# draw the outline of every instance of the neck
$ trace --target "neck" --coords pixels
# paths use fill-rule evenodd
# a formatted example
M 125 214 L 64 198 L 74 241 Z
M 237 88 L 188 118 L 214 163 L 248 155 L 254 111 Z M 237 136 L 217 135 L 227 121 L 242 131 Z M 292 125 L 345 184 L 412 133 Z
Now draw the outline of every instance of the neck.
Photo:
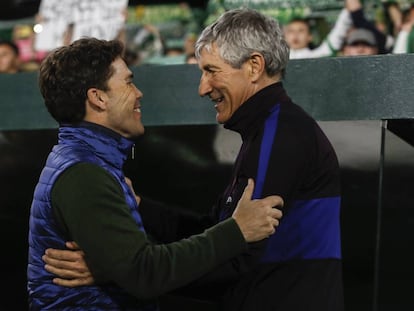
M 255 92 L 253 93 L 256 93 L 265 88 L 271 85 L 281 81 L 281 74 L 278 74 L 278 75 L 271 77 L 267 76 L 267 75 L 262 78 L 255 86 Z

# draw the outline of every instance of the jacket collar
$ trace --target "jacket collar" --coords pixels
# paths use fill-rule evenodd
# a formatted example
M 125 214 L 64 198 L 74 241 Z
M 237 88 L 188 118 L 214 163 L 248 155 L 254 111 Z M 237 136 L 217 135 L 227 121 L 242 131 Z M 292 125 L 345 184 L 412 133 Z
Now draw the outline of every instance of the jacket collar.
M 237 132 L 241 135 L 243 140 L 247 138 L 257 126 L 263 122 L 269 114 L 272 107 L 279 103 L 283 102 L 290 101 L 283 87 L 282 82 L 277 82 L 264 88 L 252 96 L 237 109 L 228 121 L 224 124 L 224 128 L 232 130 Z

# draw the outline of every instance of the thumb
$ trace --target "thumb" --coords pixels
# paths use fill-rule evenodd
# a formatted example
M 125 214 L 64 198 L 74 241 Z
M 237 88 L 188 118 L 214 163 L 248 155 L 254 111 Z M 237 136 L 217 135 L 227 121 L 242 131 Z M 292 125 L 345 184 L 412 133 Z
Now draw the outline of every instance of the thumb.
M 247 185 L 244 190 L 243 194 L 240 200 L 241 201 L 251 201 L 251 200 L 253 193 L 254 187 L 254 183 L 253 179 L 249 178 L 248 181 Z

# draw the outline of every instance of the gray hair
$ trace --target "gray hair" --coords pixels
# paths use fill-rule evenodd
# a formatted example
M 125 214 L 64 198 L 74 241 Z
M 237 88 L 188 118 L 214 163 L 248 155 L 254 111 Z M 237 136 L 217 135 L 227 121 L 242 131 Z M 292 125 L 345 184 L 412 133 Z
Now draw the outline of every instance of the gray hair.
M 265 67 L 266 71 L 269 76 L 274 76 L 279 73 L 283 75 L 289 59 L 289 48 L 283 36 L 283 33 L 276 19 L 265 15 L 252 9 L 244 8 L 230 10 L 222 14 L 215 22 L 204 29 L 198 39 L 195 46 L 195 53 L 198 60 L 204 47 L 207 51 L 211 51 L 212 44 L 215 43 L 223 60 L 234 68 L 241 68 L 242 64 L 249 59 L 253 52 L 258 52 L 262 54 L 265 60 Z

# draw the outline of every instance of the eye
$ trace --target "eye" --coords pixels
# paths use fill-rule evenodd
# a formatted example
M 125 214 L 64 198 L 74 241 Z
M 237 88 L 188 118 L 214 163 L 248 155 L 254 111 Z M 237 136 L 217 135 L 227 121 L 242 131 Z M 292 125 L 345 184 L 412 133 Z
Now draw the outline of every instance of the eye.
M 209 76 L 214 76 L 216 73 L 216 71 L 212 69 L 208 68 L 210 69 L 206 69 L 206 74 Z

